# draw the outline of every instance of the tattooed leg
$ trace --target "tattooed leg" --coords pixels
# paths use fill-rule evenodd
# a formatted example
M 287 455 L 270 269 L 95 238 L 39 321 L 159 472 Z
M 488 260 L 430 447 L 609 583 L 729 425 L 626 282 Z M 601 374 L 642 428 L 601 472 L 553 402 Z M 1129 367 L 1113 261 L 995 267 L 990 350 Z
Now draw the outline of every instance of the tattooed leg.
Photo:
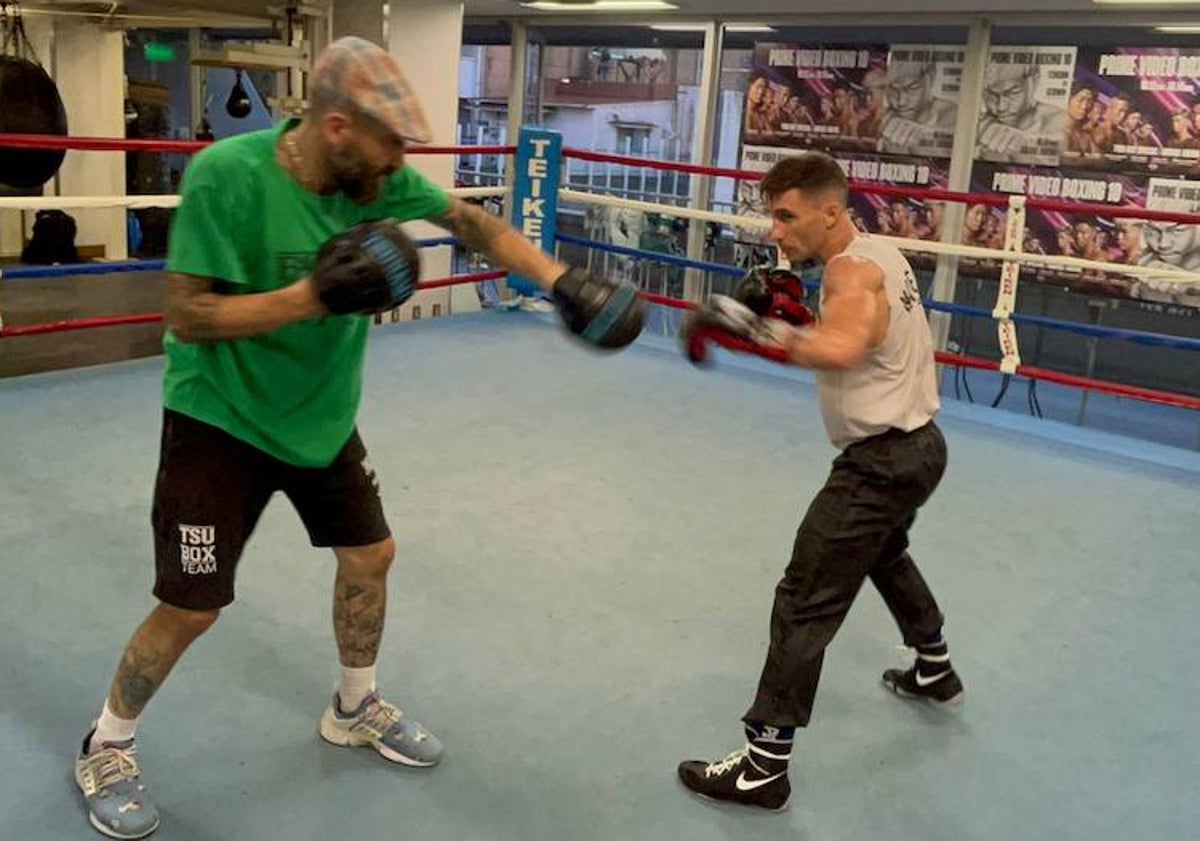
M 143 622 L 134 633 L 122 656 L 111 686 L 109 696 L 109 707 L 118 717 L 132 719 L 138 717 L 185 650 L 197 638 L 214 623 L 220 611 L 193 611 L 160 604 Z
M 351 668 L 364 668 L 375 663 L 383 631 L 386 605 L 386 578 L 394 552 L 394 542 L 391 538 L 370 546 L 335 549 L 338 565 L 333 604 L 334 630 L 342 665 Z

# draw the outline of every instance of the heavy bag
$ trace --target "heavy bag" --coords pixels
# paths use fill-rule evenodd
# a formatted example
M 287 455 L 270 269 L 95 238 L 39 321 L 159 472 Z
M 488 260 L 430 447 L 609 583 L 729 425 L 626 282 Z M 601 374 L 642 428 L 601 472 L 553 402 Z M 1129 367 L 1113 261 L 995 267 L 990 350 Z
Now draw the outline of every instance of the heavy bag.
M 42 67 L 29 60 L 3 54 L 0 58 L 0 133 L 41 134 L 64 136 L 68 134 L 66 113 L 56 85 Z M 16 188 L 33 188 L 42 186 L 57 172 L 65 156 L 65 150 L 20 150 L 0 147 L 0 182 Z

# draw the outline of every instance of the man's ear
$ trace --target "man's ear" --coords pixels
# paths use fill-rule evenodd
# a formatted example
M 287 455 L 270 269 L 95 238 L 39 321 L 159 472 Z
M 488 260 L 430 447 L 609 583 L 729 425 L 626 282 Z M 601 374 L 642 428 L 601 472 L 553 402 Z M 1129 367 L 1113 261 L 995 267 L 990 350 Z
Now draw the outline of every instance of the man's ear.
M 317 117 L 317 124 L 321 135 L 328 145 L 339 147 L 344 143 L 353 126 L 353 121 L 349 115 L 338 109 L 332 108 L 325 111 Z
M 835 226 L 847 206 L 835 197 L 831 195 L 824 204 L 823 211 L 826 227 L 831 228 Z

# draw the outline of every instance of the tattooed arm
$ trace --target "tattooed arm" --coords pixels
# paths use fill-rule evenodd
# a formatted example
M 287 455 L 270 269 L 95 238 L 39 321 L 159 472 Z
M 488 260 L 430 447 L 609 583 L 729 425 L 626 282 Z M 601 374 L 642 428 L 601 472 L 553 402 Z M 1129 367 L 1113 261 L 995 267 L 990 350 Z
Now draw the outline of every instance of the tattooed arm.
M 452 233 L 468 248 L 479 251 L 504 268 L 533 280 L 548 291 L 568 267 L 544 252 L 508 223 L 477 206 L 452 197 L 450 210 L 435 222 Z
M 287 324 L 321 315 L 326 311 L 317 296 L 314 288 L 307 278 L 280 289 L 269 292 L 243 295 L 223 295 L 215 292 L 213 280 L 192 275 L 173 273 L 168 278 L 167 323 L 176 337 L 184 343 L 236 339 L 269 333 Z

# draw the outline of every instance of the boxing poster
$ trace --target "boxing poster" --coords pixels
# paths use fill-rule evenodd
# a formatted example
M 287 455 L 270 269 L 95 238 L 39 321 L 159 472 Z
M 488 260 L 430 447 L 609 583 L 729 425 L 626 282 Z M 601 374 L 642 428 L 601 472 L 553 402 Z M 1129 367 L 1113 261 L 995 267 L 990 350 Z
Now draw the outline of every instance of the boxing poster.
M 828 45 L 758 44 L 753 54 L 751 75 L 745 103 L 742 138 L 743 145 L 779 146 L 828 150 L 874 150 L 878 142 L 881 124 L 888 48 L 884 45 L 832 46 Z
M 747 267 L 768 263 L 775 264 L 777 255 L 768 237 L 767 228 L 759 226 L 747 227 L 735 226 L 734 231 L 736 265 Z M 742 145 L 739 167 L 744 172 L 765 173 L 779 160 L 800 153 L 805 150 L 771 146 L 752 146 Z M 762 202 L 757 181 L 738 180 L 736 190 L 736 215 L 766 217 L 766 209 Z
M 1200 226 L 1158 221 L 1141 222 L 1141 247 L 1137 262 L 1140 266 L 1170 268 L 1200 272 Z M 1147 209 L 1175 212 L 1200 213 L 1200 181 L 1162 178 L 1150 178 L 1145 202 Z M 1152 277 L 1140 279 L 1134 290 L 1135 297 L 1160 302 L 1200 307 L 1200 277 L 1191 283 L 1165 279 L 1157 280 Z
M 1132 265 L 1138 264 L 1142 254 L 1141 223 L 1107 214 L 1072 213 L 1028 208 L 1022 250 L 1026 253 L 1070 256 L 1093 261 Z M 1012 195 L 1113 206 L 1146 206 L 1146 186 L 1135 177 L 1014 165 L 977 163 L 972 172 L 974 192 Z M 1058 283 L 1086 292 L 1133 297 L 1135 284 L 1130 277 L 1093 272 L 1029 265 L 1023 276 Z M 973 203 L 966 208 L 961 242 L 966 245 L 994 249 L 1003 249 L 1006 209 Z M 992 275 L 999 274 L 999 261 L 964 258 L 960 263 L 965 271 Z
M 977 126 L 976 160 L 1006 163 L 1058 165 L 1067 118 L 1067 108 L 1076 61 L 1077 47 L 1021 47 L 997 46 L 990 49 L 984 75 L 981 110 Z
M 940 240 L 945 203 L 926 201 L 909 196 L 880 195 L 852 189 L 848 211 L 851 219 L 860 230 L 908 239 Z M 869 154 L 833 153 L 852 185 L 877 185 L 902 187 L 908 189 L 945 189 L 948 182 L 948 161 L 923 158 L 902 158 Z M 765 172 L 777 161 L 791 155 L 800 154 L 803 150 L 774 147 L 743 147 L 741 167 L 744 171 Z M 757 182 L 741 181 L 738 188 L 738 215 L 766 216 Z M 759 258 L 770 246 L 766 228 L 737 228 L 736 242 L 749 254 Z M 914 251 L 908 255 L 915 265 L 935 262 L 934 256 Z
M 917 198 L 911 195 L 883 195 L 854 189 L 851 194 L 849 213 L 853 222 L 862 231 L 913 240 L 937 241 L 941 239 L 945 203 Z M 946 189 L 948 182 L 948 161 L 938 159 L 869 155 L 837 156 L 852 185 L 898 187 L 914 191 L 924 189 Z M 906 255 L 915 267 L 934 266 L 937 256 L 924 252 L 906 250 Z
M 882 113 L 877 150 L 882 153 L 926 157 L 949 158 L 953 147 L 965 52 L 963 46 L 927 45 L 893 45 L 889 51 L 883 92 Z
M 1131 170 L 1177 172 L 1200 171 L 1200 51 L 1165 48 L 1089 47 L 1080 50 L 1069 104 L 1062 157 L 1064 164 L 1118 171 Z

